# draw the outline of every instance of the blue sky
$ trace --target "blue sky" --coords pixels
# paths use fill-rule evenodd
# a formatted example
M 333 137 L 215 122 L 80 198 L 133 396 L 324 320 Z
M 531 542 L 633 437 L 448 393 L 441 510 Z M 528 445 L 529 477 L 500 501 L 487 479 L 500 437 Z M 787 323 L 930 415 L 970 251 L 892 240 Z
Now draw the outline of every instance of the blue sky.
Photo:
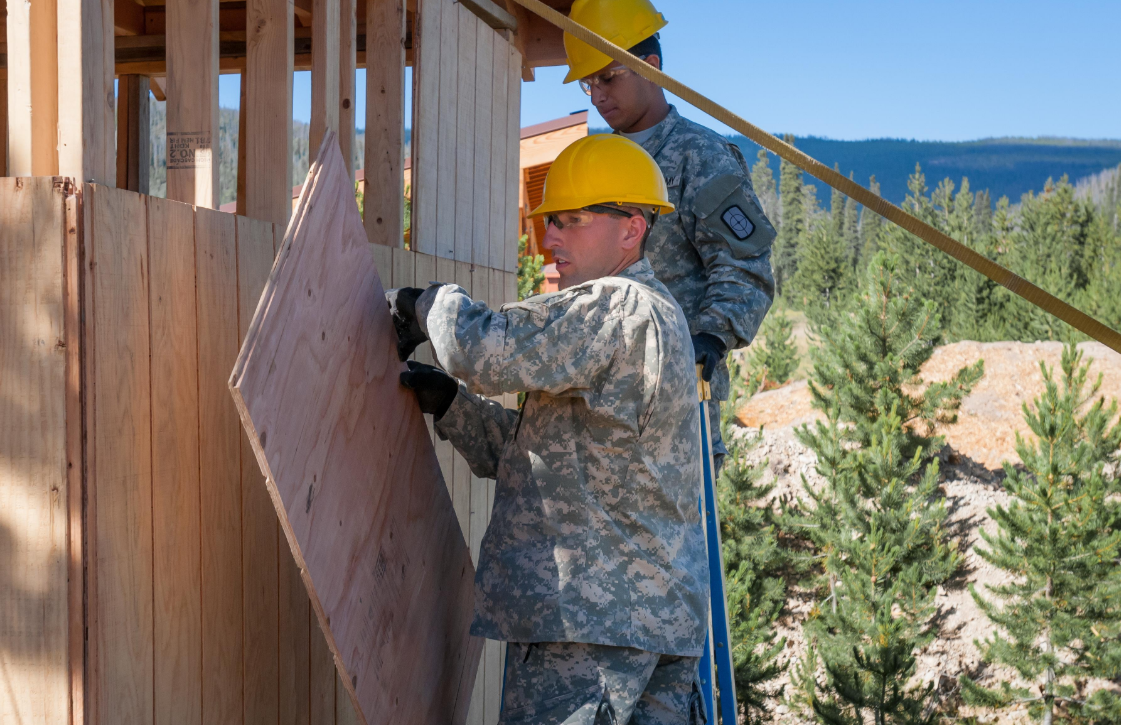
M 661 35 L 668 73 L 767 130 L 842 139 L 889 137 L 956 141 L 998 136 L 1067 136 L 1079 138 L 1121 138 L 1121 58 L 1117 51 L 1121 26 L 1121 0 L 1069 0 L 1059 3 L 1036 0 L 946 0 L 942 2 L 911 0 L 782 0 L 654 0 L 669 22 Z M 534 83 L 523 83 L 522 124 L 528 125 L 589 108 L 591 125 L 604 125 L 576 84 L 562 85 L 563 68 L 543 68 Z M 294 89 L 294 117 L 306 121 L 310 104 L 310 74 L 298 73 Z M 238 76 L 221 77 L 221 106 L 238 106 Z M 728 131 L 698 111 L 679 103 L 679 111 L 720 131 Z M 358 120 L 365 118 L 364 71 L 359 71 Z

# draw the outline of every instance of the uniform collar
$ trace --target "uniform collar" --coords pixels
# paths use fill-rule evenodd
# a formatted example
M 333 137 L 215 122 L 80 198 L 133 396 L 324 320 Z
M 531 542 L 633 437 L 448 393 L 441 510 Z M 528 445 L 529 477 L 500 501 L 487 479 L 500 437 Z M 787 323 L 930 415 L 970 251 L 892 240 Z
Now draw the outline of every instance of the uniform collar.
M 675 106 L 670 105 L 668 115 L 654 127 L 654 133 L 640 145 L 652 156 L 655 157 L 665 143 L 680 120 L 680 115 L 677 111 Z
M 655 276 L 651 265 L 647 257 L 643 258 L 629 266 L 615 275 L 614 276 L 633 280 L 640 283 L 648 285 L 654 280 Z

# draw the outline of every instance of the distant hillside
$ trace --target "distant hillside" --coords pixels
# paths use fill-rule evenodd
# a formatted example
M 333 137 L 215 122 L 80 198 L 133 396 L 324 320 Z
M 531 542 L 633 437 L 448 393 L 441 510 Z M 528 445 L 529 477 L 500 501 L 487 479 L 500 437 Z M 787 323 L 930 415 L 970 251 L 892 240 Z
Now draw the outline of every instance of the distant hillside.
M 841 141 L 812 137 L 796 138 L 795 146 L 828 166 L 838 164 L 843 174 L 853 172 L 855 180 L 866 186 L 873 173 L 881 186 L 881 194 L 897 204 L 906 197 L 908 176 L 914 172 L 916 163 L 921 165 L 929 187 L 934 187 L 947 176 L 959 186 L 963 177 L 968 178 L 973 191 L 988 189 L 993 200 L 1006 196 L 1015 204 L 1029 190 L 1041 190 L 1049 177 L 1057 180 L 1066 174 L 1072 182 L 1121 164 L 1121 140 L 1084 141 L 1065 139 L 993 139 L 956 143 L 881 139 L 862 141 Z M 760 147 L 742 136 L 733 137 L 752 165 Z M 806 175 L 805 182 L 816 184 L 819 200 L 826 209 L 829 205 L 829 192 L 824 184 Z M 777 179 L 779 165 L 777 157 L 769 153 L 771 167 Z

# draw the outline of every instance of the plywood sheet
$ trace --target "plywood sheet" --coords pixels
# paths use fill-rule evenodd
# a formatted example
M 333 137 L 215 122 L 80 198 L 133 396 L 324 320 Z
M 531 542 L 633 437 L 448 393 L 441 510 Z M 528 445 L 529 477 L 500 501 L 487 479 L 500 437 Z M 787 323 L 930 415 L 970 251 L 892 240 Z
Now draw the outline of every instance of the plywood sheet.
M 346 689 L 367 723 L 432 722 L 464 723 L 483 642 L 468 635 L 473 606 L 473 566 L 415 398 L 397 382 L 404 365 L 396 359 L 393 330 L 383 299 L 384 294 L 335 136 L 328 134 L 313 166 L 229 382 L 281 522 Z

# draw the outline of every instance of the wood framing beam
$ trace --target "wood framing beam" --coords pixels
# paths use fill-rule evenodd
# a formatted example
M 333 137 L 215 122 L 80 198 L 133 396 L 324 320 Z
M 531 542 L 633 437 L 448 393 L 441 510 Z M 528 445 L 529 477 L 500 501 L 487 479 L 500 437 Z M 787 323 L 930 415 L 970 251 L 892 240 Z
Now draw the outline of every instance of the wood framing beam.
M 167 53 L 167 104 L 166 108 L 167 148 L 167 198 L 209 208 L 218 207 L 218 77 L 219 71 L 218 0 L 170 0 L 166 6 L 168 18 Z
M 66 41 L 58 44 L 58 174 L 80 180 L 115 186 L 114 109 L 113 91 L 114 69 L 114 13 L 110 0 L 57 0 L 57 34 Z
M 145 34 L 145 11 L 143 7 L 132 0 L 114 0 L 114 28 L 117 35 L 132 36 Z
M 461 4 L 472 12 L 490 27 L 496 30 L 516 30 L 518 25 L 516 17 L 491 0 L 460 0 Z
M 312 59 L 311 78 L 312 92 L 309 137 L 309 149 L 319 149 L 325 133 L 339 131 L 339 56 L 337 51 L 339 38 L 340 0 L 314 0 L 312 27 Z
M 146 75 L 122 75 L 118 81 L 117 131 L 117 160 L 116 175 L 118 187 L 145 194 L 149 194 L 150 142 L 150 118 L 149 97 L 151 81 Z
M 0 177 L 8 175 L 8 85 L 7 76 L 5 75 L 0 78 Z
M 286 225 L 291 211 L 291 189 L 292 185 L 291 156 L 292 138 L 291 133 L 293 56 L 293 6 L 290 0 L 247 0 L 246 73 L 244 77 L 246 118 L 243 142 L 245 150 L 245 216 Z
M 405 13 L 404 0 L 363 0 L 366 4 L 366 37 L 372 40 L 367 51 L 365 140 L 364 165 L 365 172 L 364 225 L 368 240 L 373 243 L 394 247 L 403 246 L 403 201 L 404 125 Z
M 357 0 L 339 0 L 340 8 L 339 43 L 339 142 L 344 161 L 350 174 L 354 176 L 355 114 L 357 15 Z
M 166 84 L 166 77 L 150 77 L 150 90 L 157 101 L 164 102 L 166 101 L 166 94 L 165 90 Z
M 44 176 L 58 174 L 57 128 L 58 124 L 58 60 L 56 4 L 52 2 L 31 3 L 14 0 L 8 4 L 6 29 L 7 37 L 6 57 L 7 73 L 9 164 L 11 176 Z

